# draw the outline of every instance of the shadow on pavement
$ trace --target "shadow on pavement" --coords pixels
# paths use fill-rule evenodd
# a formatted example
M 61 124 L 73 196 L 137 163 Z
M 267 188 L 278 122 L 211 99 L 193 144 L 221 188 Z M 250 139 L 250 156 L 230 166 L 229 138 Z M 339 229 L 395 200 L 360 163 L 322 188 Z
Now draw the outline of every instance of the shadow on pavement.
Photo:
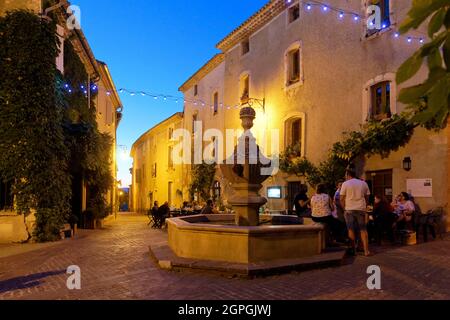
M 13 278 L 8 280 L 0 281 L 0 294 L 16 290 L 29 288 L 37 286 L 41 284 L 41 280 L 49 277 L 64 274 L 66 273 L 65 269 L 60 271 L 53 271 L 42 273 L 35 274 L 22 277 Z

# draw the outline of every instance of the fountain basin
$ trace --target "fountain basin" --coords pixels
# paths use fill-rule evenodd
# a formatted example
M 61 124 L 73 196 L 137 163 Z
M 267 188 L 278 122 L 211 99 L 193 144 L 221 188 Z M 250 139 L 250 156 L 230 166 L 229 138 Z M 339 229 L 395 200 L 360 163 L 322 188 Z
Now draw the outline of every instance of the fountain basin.
M 295 224 L 297 217 L 275 216 L 261 216 L 261 221 L 268 222 L 272 221 L 274 225 L 266 225 L 251 227 L 233 225 L 235 220 L 235 215 L 199 215 L 195 216 L 168 219 L 168 239 L 171 250 L 179 257 L 193 259 L 228 262 L 233 263 L 254 263 L 288 259 L 295 259 L 315 256 L 322 253 L 324 246 L 324 227 L 320 225 L 305 226 Z M 281 221 L 287 225 L 279 225 Z

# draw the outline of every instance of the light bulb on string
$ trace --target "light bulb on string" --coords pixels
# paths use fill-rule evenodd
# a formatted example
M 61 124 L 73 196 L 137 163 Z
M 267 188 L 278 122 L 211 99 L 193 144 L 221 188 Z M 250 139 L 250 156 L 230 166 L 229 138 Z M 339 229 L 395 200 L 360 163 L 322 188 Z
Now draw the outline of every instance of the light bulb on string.
M 324 5 L 322 8 L 323 11 L 326 12 L 327 12 L 329 8 L 327 7 L 329 6 Z
M 423 44 L 424 43 L 424 39 L 422 38 L 420 38 L 419 41 L 419 43 Z
M 358 21 L 359 20 L 359 16 L 355 15 L 354 14 L 354 19 L 353 17 L 354 21 Z
M 342 19 L 344 18 L 344 13 L 342 12 L 339 13 L 339 18 Z
M 408 43 L 411 43 L 412 42 L 412 38 L 410 37 L 408 37 L 407 40 Z
M 141 92 L 142 97 L 143 96 L 146 96 L 145 92 Z
M 307 4 L 306 6 L 306 10 L 310 11 L 312 8 L 311 4 Z

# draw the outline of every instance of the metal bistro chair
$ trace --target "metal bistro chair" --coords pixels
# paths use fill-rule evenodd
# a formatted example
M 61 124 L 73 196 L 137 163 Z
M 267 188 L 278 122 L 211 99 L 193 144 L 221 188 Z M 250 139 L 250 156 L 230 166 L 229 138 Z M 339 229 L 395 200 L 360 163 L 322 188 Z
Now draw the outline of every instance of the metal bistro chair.
M 443 224 L 444 212 L 444 207 L 438 207 L 427 212 L 426 214 L 418 216 L 416 220 L 416 231 L 418 236 L 422 228 L 424 242 L 428 242 L 428 232 L 431 232 L 433 239 L 437 239 L 438 234 L 442 240 L 444 237 L 443 235 L 444 233 L 442 228 Z

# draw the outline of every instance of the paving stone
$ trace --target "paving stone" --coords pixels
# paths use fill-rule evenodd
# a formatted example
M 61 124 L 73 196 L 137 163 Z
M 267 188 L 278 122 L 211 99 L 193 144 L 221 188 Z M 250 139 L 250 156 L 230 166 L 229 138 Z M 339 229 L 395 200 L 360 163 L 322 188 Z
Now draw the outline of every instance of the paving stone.
M 122 214 L 117 221 L 107 226 L 102 230 L 80 232 L 76 239 L 64 241 L 54 245 L 9 256 L 0 259 L 0 300 L 9 299 L 61 300 L 80 299 L 96 300 L 103 299 L 193 300 L 216 299 L 244 300 L 249 299 L 274 300 L 323 299 L 341 300 L 346 299 L 433 299 L 450 300 L 450 236 L 430 243 L 407 247 L 388 247 L 374 248 L 376 255 L 370 258 L 358 257 L 337 268 L 308 271 L 248 280 L 224 277 L 204 272 L 188 273 L 169 272 L 161 269 L 150 257 L 148 249 L 150 245 L 163 244 L 167 242 L 167 232 L 150 229 L 147 225 L 147 217 L 131 214 Z M 374 264 L 380 266 L 382 271 L 382 291 L 371 291 L 366 288 L 367 274 L 367 267 Z M 64 271 L 72 264 L 80 266 L 82 290 L 72 292 L 66 288 L 67 275 Z

